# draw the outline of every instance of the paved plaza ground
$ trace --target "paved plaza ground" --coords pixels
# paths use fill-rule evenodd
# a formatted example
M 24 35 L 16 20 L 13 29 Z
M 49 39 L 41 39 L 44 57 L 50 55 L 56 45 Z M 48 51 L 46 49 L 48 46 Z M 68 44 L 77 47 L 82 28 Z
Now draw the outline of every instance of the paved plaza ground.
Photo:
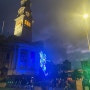
M 0 90 L 32 90 L 30 89 L 22 89 L 18 88 L 20 89 L 16 88 L 17 89 L 11 88 L 0 88 Z M 54 88 L 52 89 L 47 89 L 50 90 L 65 90 L 62 88 Z M 33 90 L 43 90 L 39 88 L 35 89 Z M 76 90 L 74 89 L 69 89 L 72 90 Z

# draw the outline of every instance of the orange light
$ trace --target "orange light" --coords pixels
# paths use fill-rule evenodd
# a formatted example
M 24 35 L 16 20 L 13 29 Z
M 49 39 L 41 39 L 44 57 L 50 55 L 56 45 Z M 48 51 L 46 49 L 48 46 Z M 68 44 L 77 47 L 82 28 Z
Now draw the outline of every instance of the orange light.
M 31 23 L 29 21 L 25 20 L 24 23 L 26 26 L 31 27 Z
M 23 24 L 22 23 L 22 21 L 18 21 L 16 24 L 16 26 Z

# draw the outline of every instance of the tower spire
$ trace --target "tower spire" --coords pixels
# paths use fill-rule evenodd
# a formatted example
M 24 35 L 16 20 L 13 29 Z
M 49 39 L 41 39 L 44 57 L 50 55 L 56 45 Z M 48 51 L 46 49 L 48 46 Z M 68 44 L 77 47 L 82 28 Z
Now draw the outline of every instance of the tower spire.
M 2 28 L 2 32 L 1 32 L 3 35 L 4 27 L 5 22 L 3 20 Z

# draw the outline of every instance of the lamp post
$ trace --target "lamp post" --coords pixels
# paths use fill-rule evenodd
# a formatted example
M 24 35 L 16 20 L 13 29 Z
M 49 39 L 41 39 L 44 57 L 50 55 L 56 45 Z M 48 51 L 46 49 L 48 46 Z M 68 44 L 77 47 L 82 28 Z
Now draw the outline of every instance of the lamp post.
M 90 44 L 89 39 L 88 30 L 85 30 L 87 39 L 88 44 L 88 48 L 90 51 Z M 85 20 L 89 17 L 88 14 L 84 14 L 83 17 Z

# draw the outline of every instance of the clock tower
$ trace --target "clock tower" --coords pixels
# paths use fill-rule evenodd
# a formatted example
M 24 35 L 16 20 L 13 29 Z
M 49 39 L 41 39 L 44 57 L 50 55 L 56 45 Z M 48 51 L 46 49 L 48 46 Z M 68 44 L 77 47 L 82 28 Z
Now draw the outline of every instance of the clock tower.
M 19 37 L 23 39 L 22 40 L 26 41 L 24 40 L 28 41 L 31 41 L 32 39 L 32 29 L 31 31 L 32 25 L 32 12 L 30 8 L 31 4 L 30 0 L 21 0 L 21 4 L 20 2 L 21 6 L 18 11 L 18 16 L 15 20 L 15 24 L 14 35 Z

